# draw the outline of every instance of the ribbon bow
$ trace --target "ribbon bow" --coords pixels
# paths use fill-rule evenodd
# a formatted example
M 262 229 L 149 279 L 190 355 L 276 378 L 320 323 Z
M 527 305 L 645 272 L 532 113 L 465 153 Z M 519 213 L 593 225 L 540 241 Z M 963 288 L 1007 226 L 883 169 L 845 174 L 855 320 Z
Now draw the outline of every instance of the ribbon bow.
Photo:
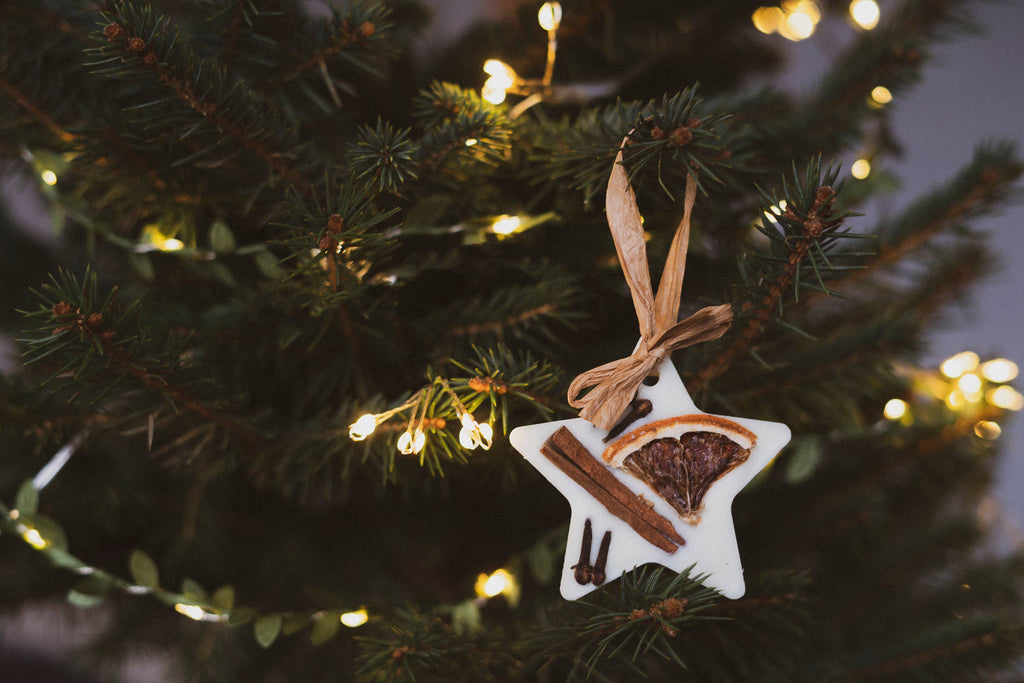
M 692 208 L 696 197 L 696 183 L 692 174 L 688 174 L 684 202 L 684 214 L 674 236 L 656 298 L 653 294 L 640 213 L 622 161 L 623 154 L 621 148 L 615 159 L 606 194 L 606 214 L 620 263 L 630 290 L 639 323 L 641 338 L 631 355 L 589 370 L 577 376 L 570 385 L 567 396 L 569 404 L 580 410 L 580 416 L 601 429 L 611 430 L 634 396 L 638 387 L 657 365 L 675 349 L 718 338 L 726 332 L 732 321 L 731 305 L 726 304 L 704 308 L 682 321 L 677 321 L 689 234 Z M 592 389 L 582 397 L 578 395 L 588 388 Z

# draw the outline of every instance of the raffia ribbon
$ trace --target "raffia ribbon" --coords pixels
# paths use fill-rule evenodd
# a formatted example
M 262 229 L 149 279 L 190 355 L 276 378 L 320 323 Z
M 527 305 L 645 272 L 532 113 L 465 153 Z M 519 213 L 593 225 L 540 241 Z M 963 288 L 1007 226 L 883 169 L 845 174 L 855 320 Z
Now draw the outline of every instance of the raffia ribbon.
M 677 320 L 689 236 L 691 215 L 697 189 L 693 175 L 688 173 L 684 201 L 684 214 L 674 236 L 656 298 L 653 293 L 647 258 L 642 223 L 635 197 L 622 162 L 621 148 L 613 166 L 606 193 L 606 213 L 620 263 L 633 300 L 642 336 L 631 356 L 596 367 L 577 376 L 570 385 L 567 396 L 569 404 L 580 410 L 580 416 L 601 429 L 610 430 L 622 415 L 640 385 L 656 366 L 675 349 L 718 338 L 726 332 L 732 321 L 731 305 L 726 304 L 704 308 L 682 321 Z M 622 142 L 624 149 L 629 137 Z M 589 392 L 579 397 L 588 387 Z

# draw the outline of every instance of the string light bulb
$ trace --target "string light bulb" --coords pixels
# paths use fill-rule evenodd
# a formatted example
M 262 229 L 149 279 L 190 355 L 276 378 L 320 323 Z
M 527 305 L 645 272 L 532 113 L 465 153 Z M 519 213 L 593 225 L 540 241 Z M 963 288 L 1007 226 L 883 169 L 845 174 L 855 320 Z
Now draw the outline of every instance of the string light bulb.
M 518 216 L 503 215 L 497 218 L 492 224 L 491 229 L 494 233 L 501 235 L 508 235 L 514 233 L 521 227 L 522 221 Z
M 1004 385 L 992 389 L 985 393 L 985 397 L 986 401 L 993 406 L 1006 410 L 1017 411 L 1024 409 L 1024 395 L 1017 391 L 1012 387 Z
M 942 374 L 951 379 L 955 379 L 968 372 L 973 372 L 979 365 L 980 359 L 978 355 L 971 351 L 964 351 L 947 358 L 940 366 L 940 370 Z
M 483 70 L 489 77 L 482 86 L 481 95 L 484 100 L 494 105 L 501 104 L 506 98 L 507 92 L 520 80 L 512 67 L 498 59 L 489 59 L 484 63 Z
M 414 429 L 407 429 L 399 438 L 397 444 L 397 448 L 400 453 L 404 455 L 417 454 L 421 452 L 425 444 L 426 437 L 424 431 L 419 427 Z
M 351 612 L 344 613 L 340 615 L 340 620 L 342 624 L 350 628 L 355 628 L 364 625 L 368 620 L 368 614 L 365 608 Z
M 545 2 L 538 11 L 538 22 L 542 29 L 549 32 L 555 31 L 559 28 L 562 17 L 562 9 L 559 2 Z
M 196 605 L 181 603 L 174 604 L 174 609 L 185 616 L 196 621 L 203 621 L 206 613 L 202 608 Z
M 489 575 L 485 574 L 479 574 L 475 586 L 475 590 L 478 597 L 483 598 L 492 598 L 501 594 L 508 594 L 514 591 L 516 587 L 516 583 L 514 578 L 506 569 L 498 569 Z
M 42 181 L 47 185 L 52 186 L 56 185 L 58 178 L 55 172 L 48 169 L 41 172 L 40 176 Z
M 760 7 L 754 11 L 750 18 L 756 29 L 766 34 L 777 33 L 787 39 L 793 41 L 799 41 L 810 37 L 816 30 L 817 26 L 821 19 L 821 13 L 819 8 L 813 0 L 784 0 L 781 7 L 767 6 Z
M 981 367 L 982 375 L 988 380 L 992 382 L 1002 383 L 1011 381 L 1017 377 L 1018 373 L 1018 366 L 1013 362 L 1003 358 L 997 358 L 985 362 Z
M 460 419 L 462 426 L 459 435 L 459 441 L 462 446 L 468 450 L 472 450 L 478 447 L 488 450 L 492 446 L 493 431 L 492 427 L 486 423 L 481 424 L 476 421 L 470 413 L 467 412 L 462 414 Z
M 863 29 L 868 30 L 872 30 L 878 25 L 880 17 L 880 10 L 876 0 L 853 0 L 849 6 L 849 12 L 851 17 L 856 24 Z
M 875 105 L 880 106 L 891 103 L 893 96 L 890 90 L 883 86 L 877 86 L 871 90 L 870 96 L 871 100 Z
M 980 438 L 987 440 L 993 440 L 999 438 L 1002 431 L 1000 426 L 995 422 L 987 420 L 979 420 L 974 426 L 974 433 Z
M 893 398 L 888 401 L 883 409 L 883 413 L 886 418 L 890 420 L 898 420 L 905 416 L 907 413 L 909 406 L 906 401 L 898 398 Z
M 40 550 L 47 547 L 48 543 L 36 529 L 31 527 L 26 527 L 22 534 L 24 540 L 35 549 Z
M 871 169 L 871 165 L 869 160 L 865 158 L 859 158 L 851 165 L 851 175 L 858 179 L 865 179 L 870 175 Z
M 362 441 L 372 434 L 375 430 L 378 424 L 377 416 L 372 414 L 367 413 L 359 417 L 349 428 L 349 437 L 354 441 Z

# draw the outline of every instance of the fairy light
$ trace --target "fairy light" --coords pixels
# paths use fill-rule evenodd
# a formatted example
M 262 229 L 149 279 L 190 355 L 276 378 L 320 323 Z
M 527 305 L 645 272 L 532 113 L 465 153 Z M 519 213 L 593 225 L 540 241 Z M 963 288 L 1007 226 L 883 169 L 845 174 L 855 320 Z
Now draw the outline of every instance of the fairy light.
M 421 428 L 417 427 L 408 429 L 400 436 L 396 445 L 399 452 L 404 455 L 417 454 L 421 452 L 425 444 L 426 437 L 424 432 Z
M 780 30 L 780 35 L 794 41 L 800 41 L 808 38 L 815 32 L 816 26 L 810 14 L 802 11 L 798 11 L 793 13 L 786 17 L 784 29 Z
M 957 379 L 957 387 L 963 394 L 968 401 L 975 401 L 981 399 L 982 380 L 978 375 L 971 373 L 966 373 Z
M 1024 396 L 1012 387 L 1004 385 L 989 390 L 985 395 L 985 399 L 989 404 L 1001 409 L 1013 411 L 1018 411 L 1024 409 Z
M 362 414 L 349 428 L 349 437 L 354 441 L 362 441 L 372 434 L 375 430 L 378 424 L 377 416 L 372 414 Z
M 368 619 L 368 613 L 364 608 L 356 611 L 344 613 L 340 615 L 340 622 L 347 627 L 354 628 L 361 626 L 367 623 Z
M 488 575 L 483 573 L 479 575 L 475 586 L 475 590 L 478 597 L 483 598 L 492 598 L 502 594 L 510 594 L 514 592 L 516 587 L 516 583 L 514 578 L 506 569 L 499 569 Z
M 989 381 L 998 383 L 1009 382 L 1016 378 L 1018 374 L 1018 366 L 1013 362 L 1003 358 L 998 358 L 987 361 L 981 365 L 981 371 L 983 376 Z
M 756 29 L 766 34 L 777 33 L 788 40 L 799 41 L 810 37 L 816 30 L 817 26 L 821 19 L 821 13 L 817 4 L 812 0 L 785 0 L 781 7 L 765 6 L 757 8 L 750 17 Z
M 474 146 L 479 143 L 478 139 L 474 138 L 469 138 L 464 143 L 466 147 L 470 147 Z
M 756 9 L 752 15 L 751 19 L 756 29 L 765 34 L 769 35 L 778 31 L 780 26 L 785 20 L 785 15 L 780 7 L 770 6 L 763 6 Z
M 907 413 L 909 406 L 907 402 L 898 398 L 892 398 L 885 405 L 883 411 L 884 416 L 890 420 L 898 420 L 905 416 Z
M 492 224 L 491 229 L 494 233 L 501 235 L 508 235 L 514 233 L 521 227 L 522 223 L 521 219 L 517 216 L 504 215 L 497 218 Z
M 58 179 L 56 173 L 53 171 L 49 169 L 42 171 L 40 175 L 43 182 L 47 185 L 52 186 L 56 185 Z
M 851 165 L 851 175 L 858 179 L 864 179 L 868 177 L 871 171 L 871 165 L 869 160 L 865 158 L 859 158 Z
M 22 537 L 29 545 L 38 550 L 44 549 L 49 544 L 35 528 L 27 527 L 22 532 Z
M 955 389 L 947 395 L 945 401 L 948 407 L 953 410 L 958 410 L 966 405 L 967 400 L 963 393 L 958 389 Z
M 165 235 L 157 225 L 147 225 L 143 230 L 140 239 L 140 244 L 136 246 L 135 251 L 139 252 L 158 251 L 163 251 L 168 252 L 184 249 L 185 245 L 181 240 Z
M 980 438 L 987 440 L 996 440 L 1001 434 L 1002 430 L 1000 426 L 995 422 L 987 420 L 981 420 L 976 423 L 975 424 L 973 429 L 975 434 Z
M 559 28 L 562 17 L 562 9 L 559 2 L 545 2 L 538 11 L 538 22 L 542 29 L 549 32 L 555 31 Z
M 871 90 L 870 96 L 871 100 L 874 104 L 881 106 L 882 105 L 889 104 L 893 98 L 891 91 L 887 88 L 883 86 L 877 86 Z
M 966 373 L 974 371 L 979 365 L 980 360 L 977 354 L 971 351 L 963 351 L 945 360 L 940 366 L 940 370 L 942 374 L 951 379 L 955 379 Z
M 478 447 L 488 450 L 492 446 L 493 430 L 489 424 L 477 422 L 469 412 L 463 412 L 460 418 L 462 426 L 459 435 L 459 441 L 462 446 L 468 450 L 472 450 Z
M 849 12 L 851 17 L 857 25 L 866 30 L 874 29 L 878 25 L 880 17 L 880 10 L 876 0 L 853 0 L 849 6 Z
M 501 104 L 506 99 L 507 93 L 520 79 L 512 67 L 498 59 L 489 59 L 484 63 L 483 70 L 489 77 L 485 82 L 482 88 L 481 95 L 484 100 L 494 105 Z
M 206 613 L 202 608 L 196 605 L 178 603 L 174 605 L 174 609 L 185 616 L 196 621 L 203 621 L 205 617 Z

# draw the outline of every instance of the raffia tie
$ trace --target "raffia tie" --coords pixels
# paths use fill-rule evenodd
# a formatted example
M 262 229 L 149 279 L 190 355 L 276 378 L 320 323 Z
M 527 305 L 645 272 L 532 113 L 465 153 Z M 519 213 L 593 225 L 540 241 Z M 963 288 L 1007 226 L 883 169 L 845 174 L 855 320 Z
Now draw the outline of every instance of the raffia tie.
M 688 243 L 692 209 L 696 196 L 696 183 L 692 174 L 687 176 L 683 217 L 676 231 L 656 297 L 652 289 L 641 220 L 634 193 L 629 183 L 619 149 L 606 192 L 606 213 L 620 263 L 633 300 L 642 337 L 631 355 L 586 371 L 575 378 L 568 389 L 568 403 L 581 411 L 579 415 L 601 429 L 609 430 L 615 425 L 645 378 L 675 349 L 718 338 L 726 332 L 733 320 L 730 304 L 707 307 L 681 321 L 677 320 Z

